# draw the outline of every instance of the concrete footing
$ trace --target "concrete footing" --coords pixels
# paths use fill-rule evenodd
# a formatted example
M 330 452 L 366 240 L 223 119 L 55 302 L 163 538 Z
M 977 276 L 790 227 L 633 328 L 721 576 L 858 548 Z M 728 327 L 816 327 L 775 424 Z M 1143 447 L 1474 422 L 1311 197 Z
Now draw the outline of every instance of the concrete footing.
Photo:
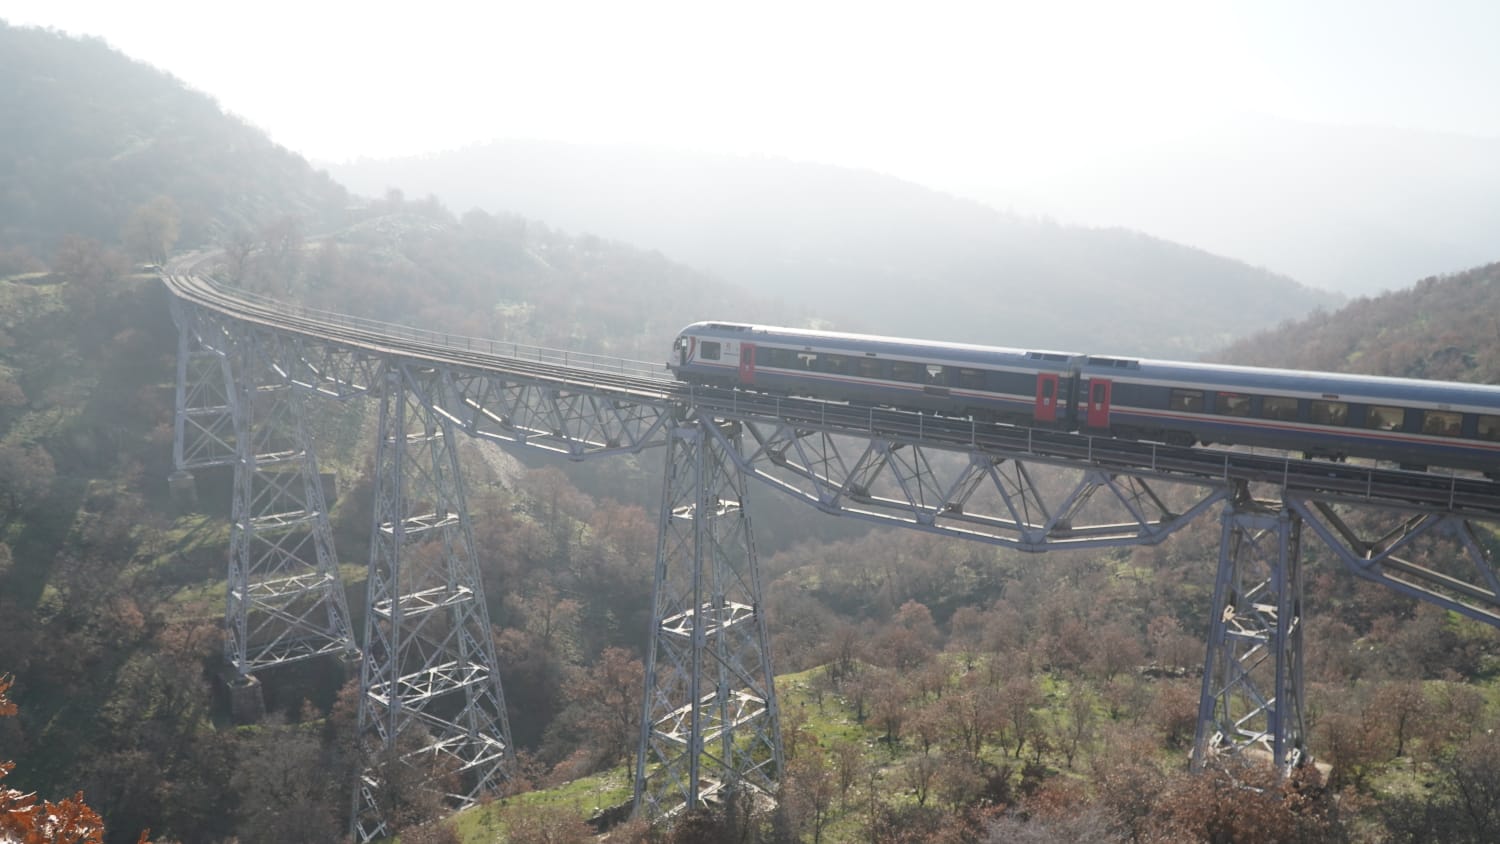
M 338 659 L 342 683 L 346 683 L 352 680 L 358 681 L 361 675 L 361 670 L 363 663 L 363 652 L 356 650 L 352 650 L 341 654 Z
M 169 492 L 173 505 L 180 512 L 189 512 L 195 509 L 198 503 L 198 498 L 195 478 L 193 474 L 185 470 L 179 470 L 171 473 L 168 477 Z
M 231 715 L 236 724 L 245 725 L 259 722 L 265 716 L 265 705 L 263 691 L 259 680 L 251 675 L 229 679 L 227 684 L 230 696 Z

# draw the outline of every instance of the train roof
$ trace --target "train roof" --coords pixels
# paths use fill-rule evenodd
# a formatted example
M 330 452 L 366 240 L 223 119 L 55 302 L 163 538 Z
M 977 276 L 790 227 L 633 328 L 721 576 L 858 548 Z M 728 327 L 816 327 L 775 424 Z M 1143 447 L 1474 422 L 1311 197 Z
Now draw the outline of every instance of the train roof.
M 1238 365 L 1143 359 L 1129 359 L 1138 365 L 1131 368 L 1133 376 L 1148 381 L 1204 387 L 1228 387 L 1249 392 L 1266 392 L 1369 403 L 1373 401 L 1419 401 L 1494 412 L 1500 409 L 1500 386 L 1491 385 L 1345 373 L 1253 367 Z M 1099 375 L 1099 368 L 1085 364 L 1084 372 Z
M 809 344 L 832 341 L 847 344 L 850 348 L 871 351 L 904 352 L 915 355 L 936 352 L 961 360 L 975 355 L 1000 354 L 1054 361 L 1082 360 L 1082 353 L 994 346 L 854 333 L 715 321 L 692 323 L 683 332 L 710 330 L 724 332 L 726 336 L 746 336 L 750 338 L 781 338 L 802 340 Z
M 945 358 L 954 361 L 983 363 L 987 356 L 1023 357 L 1044 369 L 1077 363 L 1085 375 L 1151 382 L 1159 385 L 1278 394 L 1361 402 L 1421 402 L 1483 412 L 1500 412 L 1500 386 L 1344 373 L 1252 367 L 1227 364 L 1173 361 L 1125 356 L 1027 349 L 715 321 L 704 321 L 687 326 L 683 331 L 714 332 L 726 337 L 745 337 L 753 342 L 775 338 L 811 344 L 834 341 L 856 350 Z

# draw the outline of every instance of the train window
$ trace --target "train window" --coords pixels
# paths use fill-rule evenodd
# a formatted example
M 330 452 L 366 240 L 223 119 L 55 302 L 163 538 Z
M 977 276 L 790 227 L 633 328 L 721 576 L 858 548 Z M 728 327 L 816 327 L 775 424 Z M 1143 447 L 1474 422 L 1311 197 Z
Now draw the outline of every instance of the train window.
M 939 365 L 926 365 L 927 383 L 942 384 L 946 383 L 945 367 Z
M 991 372 L 990 389 L 997 392 L 1005 392 L 1025 396 L 1030 396 L 1035 394 L 1037 379 L 1036 375 L 1006 372 Z
M 1150 406 L 1156 404 L 1160 392 L 1158 388 L 1123 382 L 1116 382 L 1112 384 L 1111 400 L 1114 405 L 1137 406 Z M 1066 388 L 1062 391 L 1066 393 Z
M 891 365 L 891 376 L 894 380 L 915 383 L 919 383 L 922 379 L 922 375 L 917 365 L 913 363 L 901 361 L 894 361 Z
M 1239 416 L 1249 416 L 1251 411 L 1251 396 L 1228 393 L 1218 393 L 1216 397 L 1215 412 L 1222 415 Z
M 1298 406 L 1298 399 L 1283 397 L 1265 397 L 1262 402 L 1261 416 L 1267 419 L 1293 421 L 1297 420 Z
M 721 347 L 719 342 L 711 341 L 704 341 L 700 343 L 700 357 L 705 360 L 719 360 L 721 357 Z
M 1126 359 L 1098 356 L 1090 356 L 1086 359 L 1089 365 L 1128 369 L 1140 369 L 1139 361 L 1131 359 Z
M 1178 389 L 1174 389 L 1170 391 L 1169 408 L 1173 410 L 1188 412 L 1201 413 L 1204 409 L 1203 392 Z
M 1397 407 L 1372 405 L 1367 407 L 1366 414 L 1365 427 L 1370 429 L 1384 431 L 1396 431 L 1402 428 L 1405 410 Z
M 818 354 L 807 352 L 801 352 L 796 355 L 801 368 L 807 370 L 813 370 L 817 368 Z
M 1495 441 L 1500 441 L 1500 416 L 1490 415 L 1479 415 L 1477 419 L 1476 435 L 1480 439 Z
M 971 368 L 958 368 L 958 383 L 960 387 L 971 389 L 983 389 L 985 385 L 984 371 Z
M 1423 411 L 1423 417 L 1422 430 L 1424 434 L 1455 437 L 1460 436 L 1462 427 L 1462 414 L 1457 412 L 1433 411 Z
M 881 362 L 877 359 L 867 357 L 858 359 L 856 363 L 857 372 L 861 377 L 870 378 L 881 378 Z
M 800 368 L 801 366 L 796 353 L 790 349 L 770 348 L 770 365 L 777 368 L 790 369 Z
M 1310 418 L 1313 423 L 1323 425 L 1342 426 L 1348 424 L 1348 404 L 1343 402 L 1319 400 L 1312 400 L 1310 404 Z
M 839 374 L 845 374 L 850 372 L 850 365 L 848 357 L 843 355 L 823 355 L 823 370 L 830 373 Z

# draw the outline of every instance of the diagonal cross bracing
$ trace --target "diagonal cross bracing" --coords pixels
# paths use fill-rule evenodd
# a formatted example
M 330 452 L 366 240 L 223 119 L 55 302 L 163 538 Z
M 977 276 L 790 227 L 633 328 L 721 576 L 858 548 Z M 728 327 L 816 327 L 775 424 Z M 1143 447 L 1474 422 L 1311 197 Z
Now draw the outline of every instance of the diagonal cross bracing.
M 1479 537 L 1472 522 L 1456 514 L 1395 509 L 1291 495 L 1286 502 L 1345 567 L 1356 576 L 1494 626 L 1500 626 L 1500 575 L 1494 567 L 1494 552 Z
M 578 459 L 620 453 L 631 453 L 663 444 L 672 410 L 668 404 L 617 392 L 587 389 L 505 373 L 442 368 L 432 390 L 422 396 L 427 403 L 465 433 L 488 441 L 539 448 Z

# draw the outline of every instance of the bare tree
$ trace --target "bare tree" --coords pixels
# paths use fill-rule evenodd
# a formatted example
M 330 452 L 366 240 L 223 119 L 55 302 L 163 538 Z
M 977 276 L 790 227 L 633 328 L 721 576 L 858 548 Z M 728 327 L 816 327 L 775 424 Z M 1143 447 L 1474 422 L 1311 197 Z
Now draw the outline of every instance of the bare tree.
M 1063 755 L 1067 767 L 1071 769 L 1078 752 L 1092 743 L 1098 720 L 1096 695 L 1082 682 L 1074 682 L 1062 707 L 1049 710 L 1052 736 L 1054 745 Z
M 814 844 L 820 844 L 822 834 L 828 822 L 834 794 L 839 789 L 834 772 L 829 769 L 822 753 L 815 745 L 811 745 L 788 765 L 788 778 L 783 782 L 781 791 L 784 801 L 788 802 L 794 819 L 800 827 L 811 831 Z
M 132 211 L 123 227 L 122 239 L 130 253 L 141 259 L 159 265 L 164 263 L 175 245 L 180 232 L 180 211 L 175 201 L 166 196 L 158 196 Z
M 942 764 L 939 758 L 925 754 L 912 757 L 901 768 L 902 782 L 912 790 L 919 806 L 925 806 L 933 783 Z
M 846 811 L 848 793 L 855 782 L 859 781 L 867 766 L 864 750 L 860 744 L 848 739 L 840 739 L 833 742 L 831 749 L 832 758 L 839 796 L 841 812 Z

